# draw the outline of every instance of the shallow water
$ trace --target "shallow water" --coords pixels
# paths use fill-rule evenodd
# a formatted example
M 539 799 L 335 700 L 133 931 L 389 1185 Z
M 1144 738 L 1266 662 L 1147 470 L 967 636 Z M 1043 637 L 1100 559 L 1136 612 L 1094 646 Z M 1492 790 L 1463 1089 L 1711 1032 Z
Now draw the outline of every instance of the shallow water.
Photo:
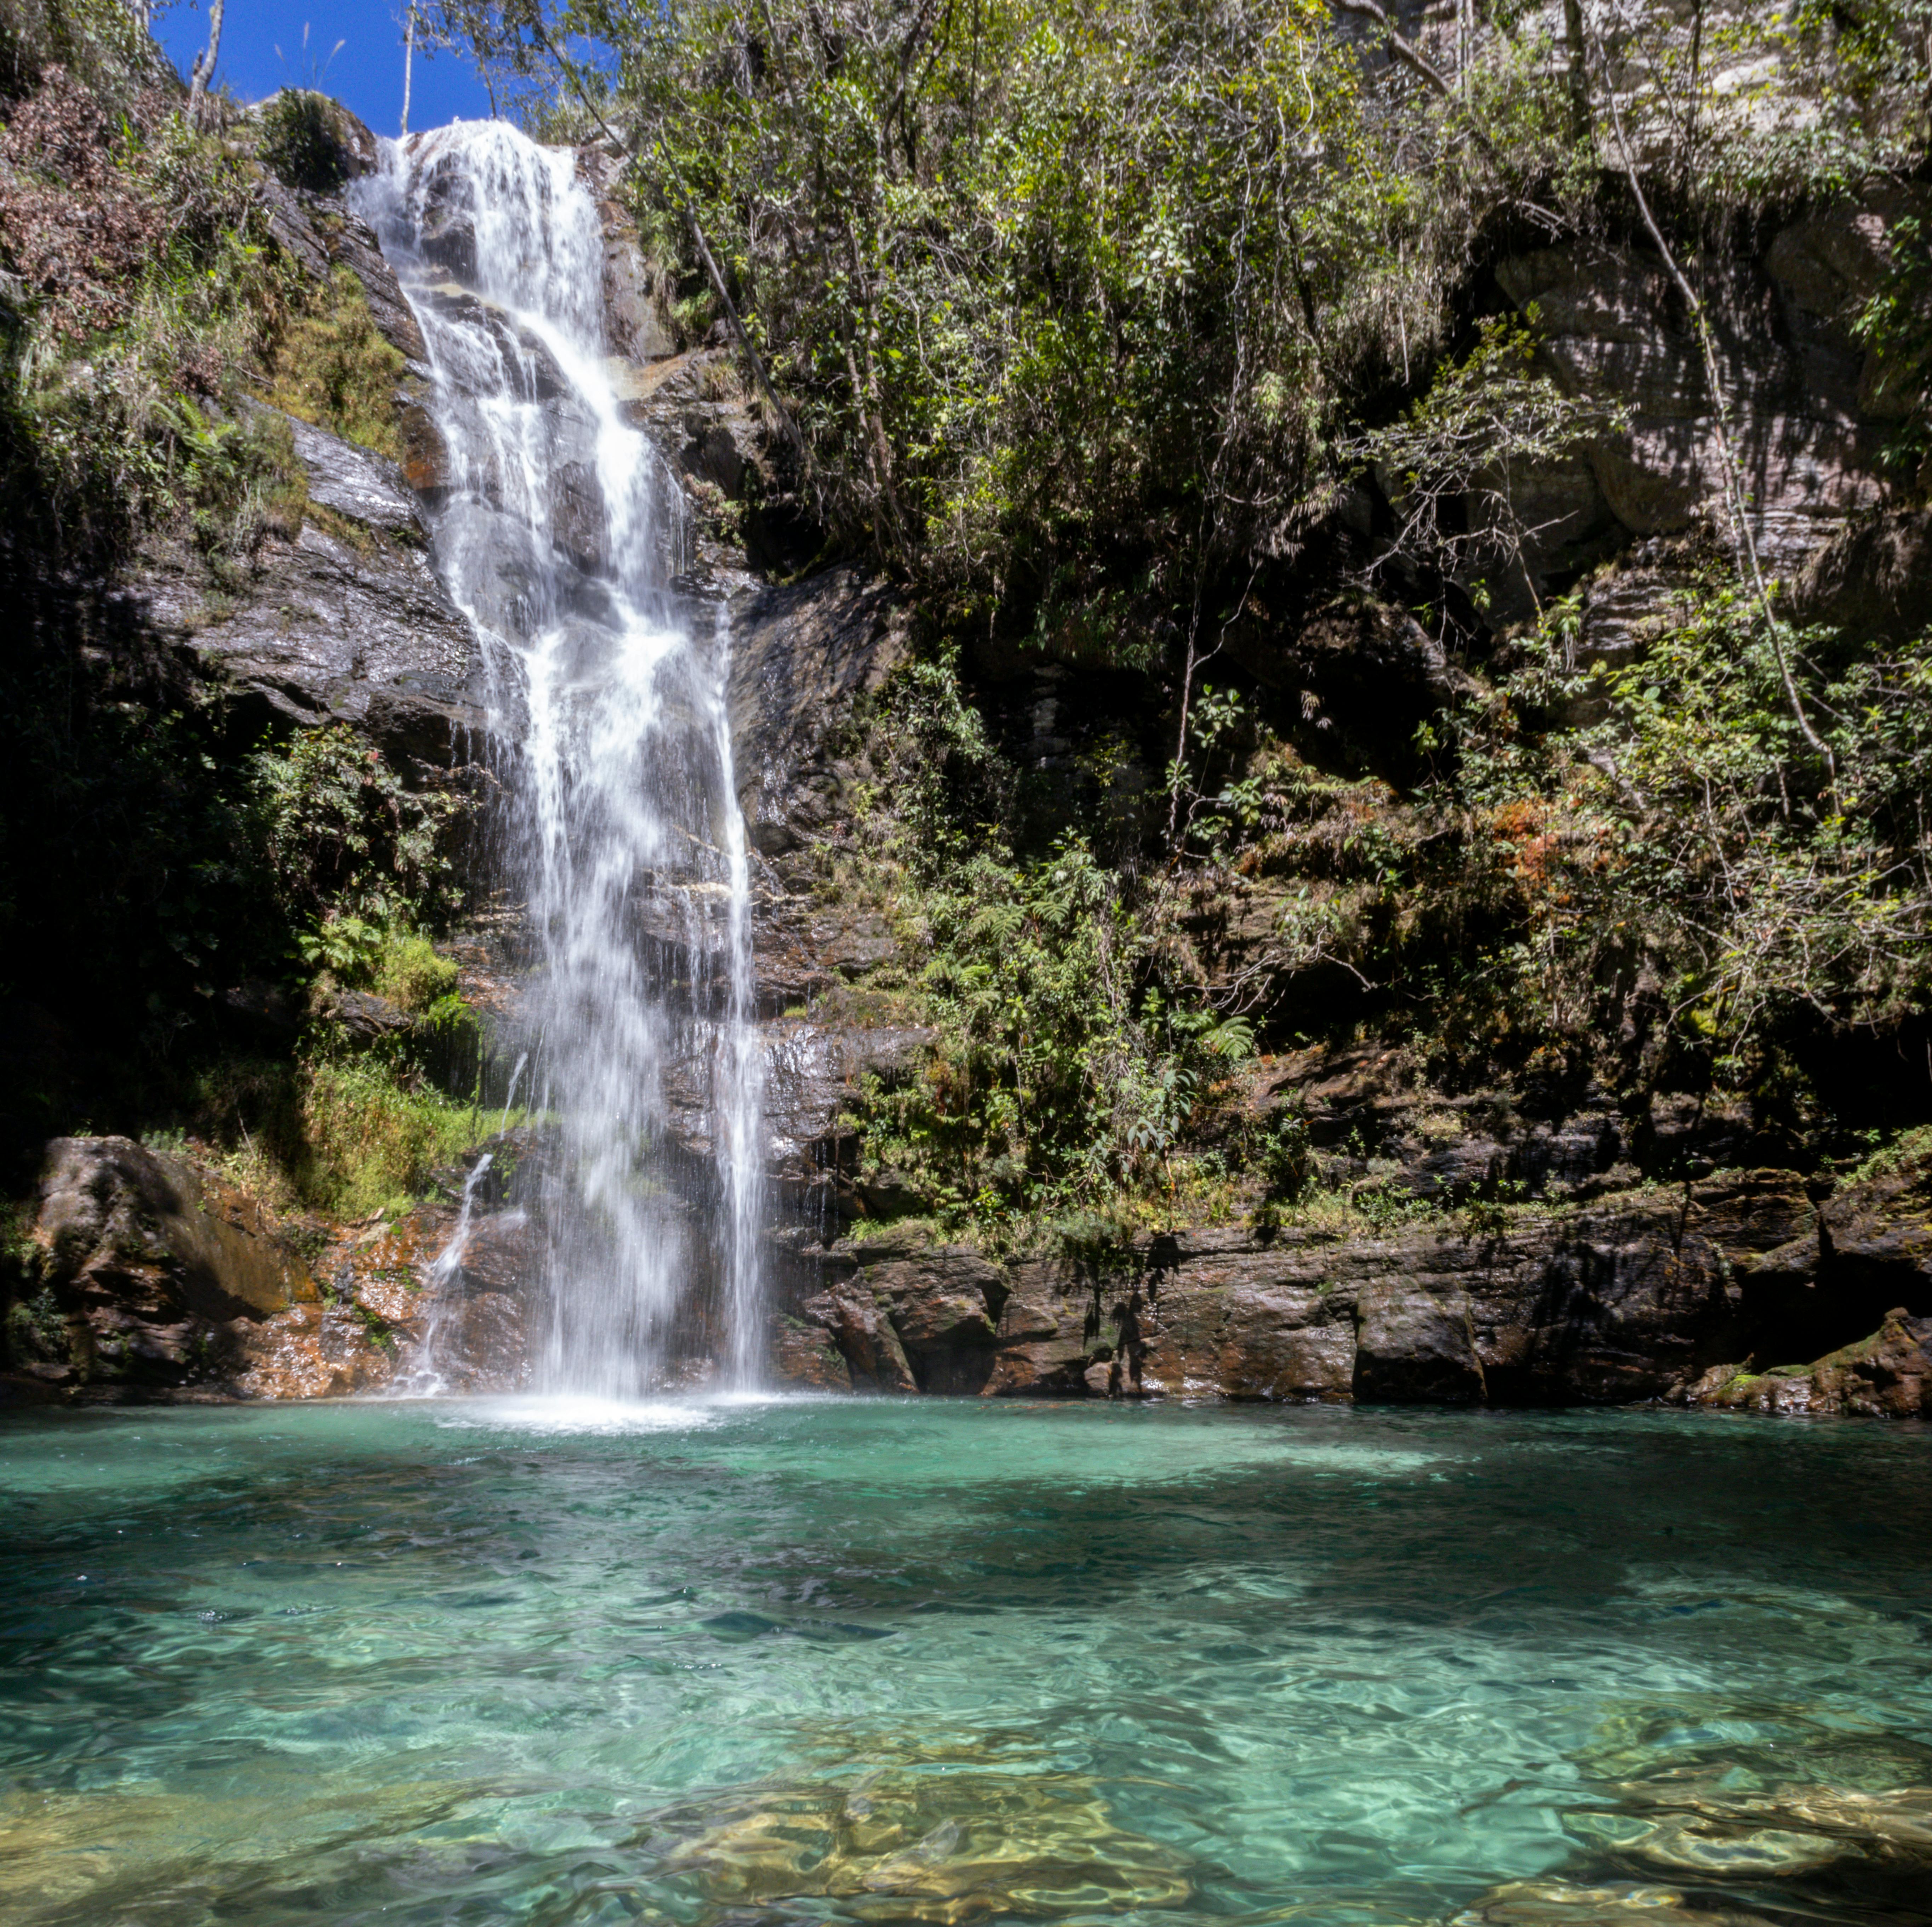
M 0 1918 L 12 1922 L 836 1921 L 1426 1921 L 1479 1909 L 1492 1921 L 1932 1921 L 1932 1430 L 1699 1415 L 1197 1409 L 806 1400 L 634 1408 L 520 1401 L 11 1413 L 0 1422 Z

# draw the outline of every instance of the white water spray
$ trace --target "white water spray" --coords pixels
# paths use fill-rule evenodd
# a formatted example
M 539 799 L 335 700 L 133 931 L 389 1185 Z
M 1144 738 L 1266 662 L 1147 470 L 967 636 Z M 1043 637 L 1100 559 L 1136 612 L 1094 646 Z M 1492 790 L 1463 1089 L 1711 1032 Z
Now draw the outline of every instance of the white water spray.
M 412 1395 L 437 1395 L 451 1388 L 440 1363 L 440 1353 L 448 1330 L 454 1291 L 468 1249 L 476 1191 L 493 1164 L 492 1154 L 484 1153 L 471 1169 L 464 1181 L 457 1221 L 443 1249 L 428 1266 L 424 1281 L 431 1292 L 426 1325 L 409 1373 L 399 1382 L 397 1389 Z
M 730 637 L 721 616 L 672 592 L 683 545 L 682 497 L 645 437 L 628 424 L 603 349 L 603 232 L 569 152 L 541 148 L 500 122 L 462 124 L 386 147 L 387 172 L 368 187 L 368 205 L 427 340 L 448 474 L 434 515 L 436 560 L 452 593 L 484 635 L 495 681 L 492 725 L 516 776 L 506 864 L 525 896 L 533 965 L 528 1000 L 530 1108 L 555 1120 L 556 1146 L 544 1155 L 547 1325 L 532 1362 L 537 1388 L 625 1399 L 647 1393 L 692 1341 L 696 1301 L 715 1302 L 724 1328 L 711 1344 L 740 1386 L 757 1377 L 762 1055 L 755 1030 L 746 854 L 723 694 Z M 698 1086 L 698 1128 L 673 1130 L 671 1099 Z

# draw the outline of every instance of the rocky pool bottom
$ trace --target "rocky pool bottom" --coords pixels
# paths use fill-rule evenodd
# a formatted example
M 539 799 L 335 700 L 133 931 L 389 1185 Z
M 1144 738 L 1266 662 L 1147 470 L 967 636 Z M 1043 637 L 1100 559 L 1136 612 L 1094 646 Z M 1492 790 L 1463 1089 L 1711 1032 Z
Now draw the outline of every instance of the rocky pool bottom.
M 609 1409 L 530 1401 L 13 1412 L 0 1416 L 0 1917 L 14 1923 L 362 1922 L 1898 1922 L 1932 1921 L 1932 1429 L 1653 1411 L 1568 1414 L 795 1400 Z

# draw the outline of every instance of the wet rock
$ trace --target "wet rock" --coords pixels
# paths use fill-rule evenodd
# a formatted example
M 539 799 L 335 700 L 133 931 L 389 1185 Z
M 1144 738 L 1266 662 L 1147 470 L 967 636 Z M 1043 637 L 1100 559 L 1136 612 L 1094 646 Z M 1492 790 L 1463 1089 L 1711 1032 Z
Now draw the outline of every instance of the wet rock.
M 1484 1373 L 1468 1293 L 1446 1281 L 1378 1279 L 1364 1286 L 1360 1292 L 1356 1385 L 1366 1400 L 1457 1404 L 1482 1401 L 1485 1394 Z
M 728 500 L 740 506 L 738 527 L 754 566 L 770 563 L 775 557 L 761 554 L 760 526 L 769 500 L 782 494 L 780 461 L 763 421 L 745 396 L 730 351 L 706 348 L 619 371 L 618 385 L 626 419 L 646 433 L 700 506 Z
M 296 1305 L 314 1305 L 320 1295 L 303 1259 L 275 1239 L 254 1202 L 219 1180 L 122 1137 L 57 1139 L 49 1145 L 33 1232 L 36 1293 L 29 1304 L 32 1343 L 25 1328 L 9 1334 L 17 1370 L 63 1389 L 151 1391 L 225 1382 L 238 1367 L 254 1327 Z
M 1565 1822 L 1574 1833 L 1628 1860 L 1679 1877 L 1788 1881 L 1828 1868 L 1854 1881 L 1862 1873 L 1922 1877 L 1932 1868 L 1932 1789 L 1916 1786 L 1871 1789 L 1792 1783 L 1738 1786 L 1721 1775 L 1688 1770 L 1617 1786 L 1618 1811 L 1572 1814 Z
M 292 417 L 286 417 L 292 433 L 296 455 L 303 465 L 308 501 L 374 530 L 421 542 L 427 536 L 418 502 L 398 468 L 373 452 Z
M 782 1382 L 808 1389 L 847 1393 L 853 1389 L 853 1376 L 843 1355 L 826 1331 L 788 1316 L 776 1321 L 771 1367 L 775 1376 Z
M 859 1275 L 876 1301 L 884 1301 L 920 1390 L 938 1393 L 977 1393 L 991 1376 L 1000 1315 L 1006 1292 L 1004 1270 L 968 1247 L 936 1247 L 912 1256 L 864 1265 Z
M 852 1389 L 909 1394 L 920 1389 L 889 1310 L 862 1280 L 846 1278 L 806 1301 L 798 1308 L 802 1321 L 826 1333 L 848 1365 Z
M 477 638 L 431 569 L 417 506 L 399 471 L 380 458 L 304 424 L 296 424 L 297 448 L 321 516 L 310 515 L 293 541 L 266 538 L 251 568 L 216 589 L 196 560 L 178 550 L 158 547 L 130 572 L 116 599 L 137 622 L 189 654 L 200 656 L 278 714 L 304 726 L 346 721 L 395 755 L 440 764 L 460 759 L 484 722 L 471 687 L 481 659 Z
M 448 1205 L 419 1204 L 391 1225 L 379 1222 L 345 1232 L 320 1261 L 320 1298 L 264 1321 L 241 1349 L 232 1388 L 243 1397 L 311 1399 L 365 1394 L 400 1385 L 468 1393 L 512 1391 L 524 1385 L 528 1373 L 530 1302 L 538 1281 L 541 1245 L 531 1214 L 519 1207 L 472 1211 L 458 1264 L 445 1265 L 459 1216 Z
M 616 196 L 621 162 L 596 143 L 578 149 L 577 172 L 596 202 L 604 244 L 602 292 L 608 347 L 612 355 L 641 362 L 664 359 L 676 353 L 676 344 L 668 305 L 670 287 L 668 277 L 646 257 L 634 223 Z
M 768 1174 L 775 1190 L 811 1220 L 827 1224 L 858 1216 L 862 1201 L 852 1166 L 856 1146 L 841 1117 L 856 1099 L 862 1080 L 874 1076 L 889 1084 L 912 1074 L 932 1039 L 929 1030 L 910 1025 L 828 1025 L 790 1018 L 768 1025 L 765 1100 Z
M 1103 1350 L 1112 1347 L 1100 1337 L 1101 1319 L 1093 1282 L 1079 1268 L 1048 1259 L 1016 1264 L 1010 1270 L 1009 1290 L 1000 1318 L 998 1355 L 984 1391 L 987 1395 L 1025 1394 L 1084 1396 L 1092 1391 L 1087 1375 Z
M 1513 1403 L 1620 1403 L 1672 1394 L 1735 1349 L 1749 1328 L 1738 1262 L 1784 1236 L 1811 1214 L 1801 1186 L 1786 1173 L 1755 1173 L 1714 1181 L 1682 1194 L 1612 1199 L 1561 1218 L 1521 1212 L 1493 1230 L 1440 1217 L 1343 1241 L 1318 1229 L 1222 1229 L 1143 1235 L 1102 1254 L 995 1261 L 958 1246 L 871 1258 L 862 1245 L 836 1245 L 817 1256 L 868 1319 L 884 1301 L 900 1332 L 915 1381 L 926 1388 L 1001 1395 Z M 980 1320 L 980 1306 L 994 1328 L 988 1349 Z
M 1451 1927 L 1770 1927 L 1763 1917 L 1727 1910 L 1712 1910 L 1691 1905 L 1685 1895 L 1673 1888 L 1630 1882 L 1584 1883 L 1552 1879 L 1507 1883 L 1492 1889 L 1468 1910 L 1452 1917 Z
M 1722 1364 L 1710 1367 L 1684 1394 L 1684 1403 L 1728 1409 L 1790 1413 L 1841 1413 L 1892 1418 L 1932 1417 L 1932 1317 L 1914 1318 L 1903 1308 L 1894 1308 L 1870 1337 L 1838 1349 L 1808 1366 L 1789 1364 L 1756 1372 L 1745 1364 Z
M 294 190 L 272 176 L 262 185 L 262 193 L 270 235 L 290 260 L 313 281 L 325 281 L 338 265 L 348 269 L 361 286 L 376 330 L 400 352 L 417 375 L 426 374 L 427 347 L 394 271 L 382 254 L 376 234 L 348 194 L 336 191 L 321 194 Z
M 857 697 L 876 690 L 905 656 L 908 613 L 886 586 L 843 565 L 790 586 L 748 589 L 734 596 L 730 606 L 732 656 L 728 689 L 740 799 L 752 845 L 765 856 L 773 856 L 808 841 L 824 818 L 811 801 L 814 779 L 832 775 L 830 742 Z
M 355 1396 L 386 1389 L 395 1376 L 394 1328 L 374 1325 L 356 1304 L 320 1303 L 295 1307 L 266 1324 L 256 1337 L 232 1379 L 234 1391 L 247 1398 L 304 1400 Z

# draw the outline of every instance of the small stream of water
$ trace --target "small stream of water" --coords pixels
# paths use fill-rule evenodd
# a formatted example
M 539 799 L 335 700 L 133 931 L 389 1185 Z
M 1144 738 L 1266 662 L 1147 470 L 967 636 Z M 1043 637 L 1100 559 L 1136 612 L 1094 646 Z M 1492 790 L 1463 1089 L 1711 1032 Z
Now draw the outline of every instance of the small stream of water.
M 619 370 L 604 357 L 602 229 L 568 151 L 542 148 L 502 122 L 463 123 L 386 147 L 386 172 L 363 188 L 367 206 L 427 340 L 447 473 L 432 509 L 436 560 L 446 584 L 484 638 L 493 680 L 494 763 L 510 778 L 502 839 L 504 872 L 525 905 L 530 944 L 526 1103 L 556 1127 L 543 1172 L 544 1316 L 531 1364 L 537 1387 L 620 1398 L 647 1394 L 694 1342 L 742 1386 L 758 1372 L 761 1053 L 755 1031 L 746 850 L 724 695 L 730 636 L 722 614 L 674 590 L 685 542 L 682 495 L 646 437 L 626 420 Z M 668 1129 L 674 1115 L 706 1120 L 698 1131 Z

